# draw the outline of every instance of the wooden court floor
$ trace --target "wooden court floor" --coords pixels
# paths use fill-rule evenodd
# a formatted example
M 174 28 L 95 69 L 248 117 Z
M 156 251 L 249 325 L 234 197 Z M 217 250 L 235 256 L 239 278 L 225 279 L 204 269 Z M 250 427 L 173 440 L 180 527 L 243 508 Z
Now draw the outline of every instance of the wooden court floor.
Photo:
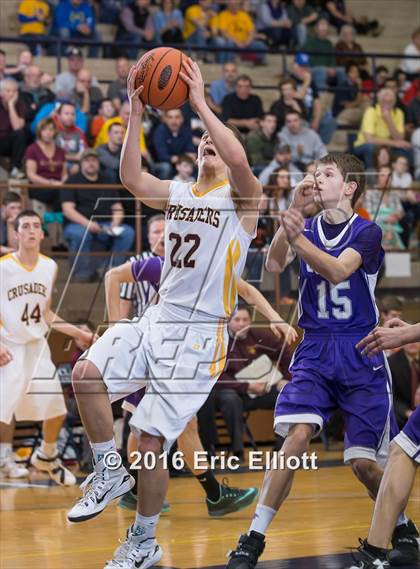
M 94 520 L 72 525 L 66 519 L 66 512 L 79 494 L 78 488 L 65 489 L 55 486 L 32 486 L 27 488 L 3 487 L 1 491 L 0 536 L 0 568 L 5 569 L 101 569 L 132 521 L 133 513 L 119 508 L 114 504 Z M 347 466 L 325 466 L 314 472 L 297 471 L 292 493 L 271 526 L 261 565 L 263 569 L 291 568 L 296 569 L 313 569 L 320 567 L 339 569 L 345 566 L 344 557 L 332 555 L 344 553 L 358 544 L 358 537 L 366 537 L 372 510 L 372 503 Z M 168 496 L 171 506 L 170 512 L 161 516 L 157 537 L 165 552 L 161 566 L 183 569 L 225 565 L 227 551 L 234 546 L 239 534 L 247 530 L 253 513 L 253 505 L 244 511 L 219 519 L 208 518 L 201 487 L 193 478 L 171 478 Z M 263 473 L 247 472 L 229 476 L 229 484 L 237 486 L 260 486 Z M 420 477 L 419 472 L 407 513 L 420 524 Z

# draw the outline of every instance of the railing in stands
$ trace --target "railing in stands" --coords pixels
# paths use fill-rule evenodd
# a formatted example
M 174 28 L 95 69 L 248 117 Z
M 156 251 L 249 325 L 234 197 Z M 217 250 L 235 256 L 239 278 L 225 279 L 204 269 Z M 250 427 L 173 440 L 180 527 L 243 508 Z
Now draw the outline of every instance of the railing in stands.
M 108 41 L 101 41 L 76 38 L 68 39 L 63 39 L 57 36 L 48 36 L 42 39 L 26 38 L 19 36 L 6 36 L 0 35 L 0 42 L 13 43 L 18 43 L 30 45 L 36 44 L 55 45 L 57 60 L 57 73 L 60 73 L 62 69 L 62 59 L 65 55 L 66 47 L 71 46 L 89 47 L 90 46 L 113 48 L 135 48 L 146 51 L 162 45 L 162 44 L 154 43 L 145 44 L 141 42 L 115 41 L 111 43 Z M 239 54 L 259 53 L 264 54 L 280 55 L 282 62 L 282 74 L 287 74 L 287 56 L 295 55 L 298 51 L 290 49 L 256 48 L 242 48 L 226 47 L 207 45 L 204 50 L 208 53 L 228 52 Z M 372 67 L 371 71 L 373 80 L 377 79 L 375 78 L 377 58 L 386 59 L 419 59 L 414 55 L 407 55 L 399 53 L 394 53 L 366 52 L 360 53 L 340 51 L 335 51 L 334 54 L 342 57 L 346 57 L 350 56 L 354 59 L 359 59 L 368 58 L 371 62 Z M 163 44 L 167 47 L 172 47 L 183 50 L 187 52 L 203 52 L 203 47 L 199 47 L 186 44 Z M 325 52 L 319 51 L 305 51 L 309 56 L 314 55 L 325 55 Z

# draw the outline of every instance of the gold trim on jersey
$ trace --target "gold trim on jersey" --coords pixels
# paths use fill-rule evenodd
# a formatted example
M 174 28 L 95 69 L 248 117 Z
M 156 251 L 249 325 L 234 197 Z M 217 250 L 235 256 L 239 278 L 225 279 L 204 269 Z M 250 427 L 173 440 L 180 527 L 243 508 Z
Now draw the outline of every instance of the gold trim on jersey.
M 193 184 L 191 188 L 193 194 L 197 197 L 202 197 L 209 193 L 222 187 L 228 184 L 229 183 L 228 179 L 226 179 L 221 182 L 218 182 L 210 187 L 204 191 L 200 192 L 198 188 L 198 183 Z
M 9 257 L 15 262 L 22 268 L 26 271 L 28 272 L 32 272 L 37 268 L 39 261 L 40 257 L 46 257 L 38 253 L 38 256 L 36 264 L 31 268 L 30 268 L 19 261 L 19 260 L 12 252 Z
M 211 364 L 210 365 L 210 374 L 212 378 L 213 378 L 221 374 L 225 366 L 227 353 L 226 352 L 225 341 L 224 337 L 225 327 L 225 323 L 224 319 L 219 319 L 218 328 L 217 326 L 216 344 Z
M 237 281 L 234 269 L 240 259 L 241 250 L 239 241 L 236 239 L 232 239 L 229 244 L 226 259 L 223 293 L 223 301 L 226 318 L 230 318 L 231 315 L 235 307 L 237 295 Z

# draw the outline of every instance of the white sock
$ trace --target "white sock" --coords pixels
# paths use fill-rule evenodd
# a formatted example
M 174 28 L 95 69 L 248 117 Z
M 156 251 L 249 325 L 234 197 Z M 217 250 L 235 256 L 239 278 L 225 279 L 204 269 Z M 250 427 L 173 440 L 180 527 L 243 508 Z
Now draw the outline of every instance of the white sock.
M 154 516 L 149 517 L 143 516 L 136 511 L 136 518 L 133 527 L 133 535 L 142 535 L 146 539 L 155 538 L 156 528 L 158 521 L 159 521 L 160 513 Z
M 103 457 L 106 453 L 112 451 L 117 452 L 115 439 L 114 438 L 109 441 L 98 443 L 90 443 L 91 445 L 94 461 L 96 465 Z
M 43 440 L 41 443 L 40 447 L 40 451 L 46 456 L 50 458 L 55 456 L 57 453 L 57 446 L 56 442 L 51 443 L 47 443 Z
M 404 512 L 402 512 L 399 516 L 397 520 L 396 527 L 403 525 L 407 525 L 409 520 L 406 516 Z
M 0 462 L 4 462 L 7 458 L 9 458 L 12 453 L 12 444 L 10 443 L 0 443 Z
M 261 534 L 265 535 L 268 527 L 275 516 L 277 511 L 267 506 L 263 505 L 257 505 L 256 509 L 249 531 L 255 531 Z

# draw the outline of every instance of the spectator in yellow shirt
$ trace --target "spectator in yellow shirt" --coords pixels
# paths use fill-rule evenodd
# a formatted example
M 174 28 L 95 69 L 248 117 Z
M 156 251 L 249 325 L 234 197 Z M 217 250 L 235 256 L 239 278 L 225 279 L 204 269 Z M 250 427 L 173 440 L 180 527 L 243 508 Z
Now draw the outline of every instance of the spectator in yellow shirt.
M 254 49 L 262 49 L 266 47 L 264 43 L 256 38 L 257 34 L 252 18 L 247 12 L 241 9 L 241 0 L 227 0 L 227 8 L 211 19 L 211 25 L 214 45 L 221 47 L 237 48 L 239 51 L 241 48 Z M 233 61 L 235 54 L 234 52 L 218 52 L 216 56 L 217 62 L 222 63 Z M 265 64 L 265 53 L 254 54 L 255 64 Z
M 198 4 L 195 4 L 187 8 L 184 18 L 184 25 L 183 36 L 186 43 L 197 46 L 204 47 L 211 38 L 211 30 L 210 21 L 217 15 L 212 8 L 212 0 L 199 0 Z
M 50 9 L 48 3 L 44 0 L 21 0 L 18 11 L 18 17 L 20 24 L 19 36 L 24 36 L 25 39 L 42 39 L 46 37 L 47 33 L 47 26 L 50 13 Z M 33 54 L 40 55 L 42 54 L 42 44 L 29 43 L 29 48 Z
M 406 156 L 410 161 L 411 157 L 411 144 L 404 139 L 404 116 L 402 111 L 396 107 L 396 100 L 395 93 L 390 89 L 386 88 L 379 91 L 377 98 L 377 104 L 368 108 L 364 113 L 360 129 L 354 147 L 354 153 L 363 160 L 367 168 L 371 169 L 374 165 L 374 154 L 378 146 L 387 146 L 395 149 L 394 153 Z
M 125 128 L 127 127 L 130 109 L 129 102 L 125 101 L 122 105 L 118 116 L 108 119 L 101 128 L 94 142 L 94 148 L 108 143 L 108 137 L 109 129 L 112 124 L 121 124 Z M 150 166 L 151 162 L 151 157 L 147 148 L 143 128 L 140 130 L 140 150 L 143 158 Z

